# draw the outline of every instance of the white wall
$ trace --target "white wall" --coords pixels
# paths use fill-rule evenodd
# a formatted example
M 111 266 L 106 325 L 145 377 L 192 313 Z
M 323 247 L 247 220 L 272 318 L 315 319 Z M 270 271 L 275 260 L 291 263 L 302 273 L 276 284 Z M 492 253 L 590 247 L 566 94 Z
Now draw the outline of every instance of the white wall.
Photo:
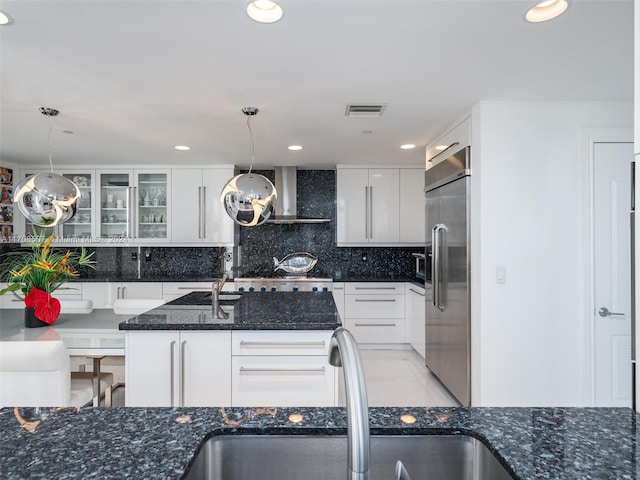
M 633 103 L 568 102 L 482 102 L 474 107 L 472 115 L 472 200 L 473 204 L 472 221 L 472 394 L 474 405 L 495 406 L 574 406 L 587 404 L 589 400 L 589 373 L 588 346 L 589 312 L 585 311 L 585 294 L 588 290 L 585 259 L 585 234 L 588 230 L 588 220 L 584 216 L 586 154 L 583 150 L 581 129 L 631 127 L 633 120 Z M 496 284 L 495 276 L 497 266 L 506 266 L 506 284 Z

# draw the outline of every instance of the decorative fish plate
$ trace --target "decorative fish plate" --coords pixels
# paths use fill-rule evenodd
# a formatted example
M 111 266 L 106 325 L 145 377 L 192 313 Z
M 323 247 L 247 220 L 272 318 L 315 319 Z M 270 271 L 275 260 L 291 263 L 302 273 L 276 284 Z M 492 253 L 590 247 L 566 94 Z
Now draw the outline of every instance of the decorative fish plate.
M 310 253 L 304 252 L 297 252 L 286 255 L 282 260 L 278 260 L 276 257 L 273 257 L 275 267 L 273 271 L 281 270 L 293 274 L 301 274 L 306 273 L 314 267 L 318 259 Z

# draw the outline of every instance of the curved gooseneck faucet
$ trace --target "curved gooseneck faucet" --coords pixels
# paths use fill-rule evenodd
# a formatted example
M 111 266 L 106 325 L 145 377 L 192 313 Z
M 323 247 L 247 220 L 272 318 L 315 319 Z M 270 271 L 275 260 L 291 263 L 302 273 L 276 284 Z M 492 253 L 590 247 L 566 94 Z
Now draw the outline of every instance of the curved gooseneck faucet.
M 332 366 L 343 367 L 345 385 L 348 428 L 348 480 L 369 480 L 370 455 L 368 403 L 364 373 L 357 344 L 351 333 L 343 327 L 339 327 L 334 332 L 331 339 L 329 349 L 329 362 Z

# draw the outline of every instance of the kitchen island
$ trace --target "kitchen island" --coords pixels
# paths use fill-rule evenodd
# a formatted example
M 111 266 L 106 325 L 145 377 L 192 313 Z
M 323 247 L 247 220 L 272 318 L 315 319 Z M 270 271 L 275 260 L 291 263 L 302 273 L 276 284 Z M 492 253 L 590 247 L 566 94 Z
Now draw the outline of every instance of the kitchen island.
M 0 410 L 1 451 L 0 470 L 2 478 L 13 479 L 33 478 L 80 479 L 94 478 L 109 479 L 149 478 L 180 479 L 188 468 L 203 441 L 210 436 L 253 434 L 330 435 L 347 433 L 346 411 L 342 408 L 91 408 L 54 410 L 25 408 Z M 636 412 L 626 408 L 370 408 L 371 435 L 470 435 L 482 441 L 517 480 L 546 479 L 579 480 L 590 479 L 640 479 L 640 439 Z M 415 418 L 415 423 L 405 423 L 400 419 L 405 414 Z M 292 414 L 301 415 L 301 421 L 293 422 Z
M 212 307 L 211 292 L 193 292 L 122 322 L 118 327 L 126 333 L 125 343 L 126 361 L 125 382 L 127 386 L 126 405 L 132 407 L 175 407 L 190 406 L 205 407 L 221 405 L 242 406 L 292 406 L 321 407 L 338 405 L 337 371 L 328 364 L 329 341 L 334 330 L 342 324 L 331 292 L 225 292 L 216 308 Z

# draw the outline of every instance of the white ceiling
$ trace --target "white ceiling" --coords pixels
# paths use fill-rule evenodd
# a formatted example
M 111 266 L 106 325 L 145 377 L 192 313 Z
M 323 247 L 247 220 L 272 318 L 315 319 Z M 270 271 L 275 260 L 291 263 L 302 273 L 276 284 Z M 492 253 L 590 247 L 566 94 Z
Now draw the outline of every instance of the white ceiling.
M 62 113 L 53 120 L 52 149 L 54 164 L 101 165 L 126 164 L 234 164 L 247 167 L 250 160 L 249 136 L 241 106 L 259 106 L 260 114 L 252 120 L 256 151 L 256 167 L 297 164 L 300 168 L 323 168 L 341 164 L 422 164 L 425 144 L 481 100 L 633 100 L 633 2 L 629 0 L 574 0 L 564 16 L 538 25 L 523 21 L 524 12 L 536 1 L 516 0 L 377 1 L 281 0 L 285 15 L 279 23 L 268 25 L 255 23 L 245 15 L 245 0 L 146 0 L 0 1 L 0 8 L 12 17 L 15 23 L 0 28 L 0 161 L 22 164 L 46 164 L 48 121 L 38 110 L 41 105 L 57 108 Z M 345 104 L 379 102 L 389 105 L 381 118 L 345 118 Z M 178 143 L 192 146 L 191 152 L 178 152 L 172 148 Z M 412 152 L 398 149 L 405 142 L 419 145 Z M 291 143 L 305 146 L 299 153 L 286 150 Z

